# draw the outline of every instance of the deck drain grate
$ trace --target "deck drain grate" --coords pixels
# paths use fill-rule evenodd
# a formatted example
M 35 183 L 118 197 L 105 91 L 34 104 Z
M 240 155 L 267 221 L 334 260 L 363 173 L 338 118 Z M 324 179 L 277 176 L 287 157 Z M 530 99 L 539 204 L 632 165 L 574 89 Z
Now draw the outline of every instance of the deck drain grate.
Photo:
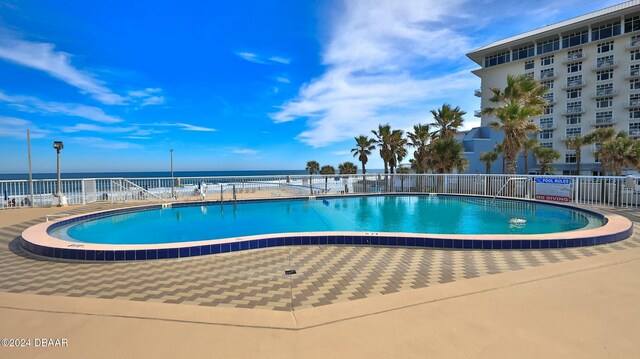
M 296 274 L 296 270 L 294 269 L 288 269 L 290 270 L 285 270 L 285 275 L 289 275 Z

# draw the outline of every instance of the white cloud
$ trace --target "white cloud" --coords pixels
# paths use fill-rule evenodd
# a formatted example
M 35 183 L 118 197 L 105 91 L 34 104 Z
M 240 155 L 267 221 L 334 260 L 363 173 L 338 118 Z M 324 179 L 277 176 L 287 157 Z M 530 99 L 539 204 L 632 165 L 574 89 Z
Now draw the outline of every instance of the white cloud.
M 62 115 L 85 118 L 92 121 L 104 123 L 116 123 L 124 121 L 117 117 L 106 114 L 102 109 L 95 107 L 80 104 L 76 104 L 52 102 L 46 102 L 34 97 L 24 96 L 16 96 L 8 95 L 0 91 L 0 102 L 4 102 L 8 103 L 13 107 L 21 111 L 35 113 L 41 113 L 47 115 Z
M 207 132 L 213 132 L 218 130 L 211 128 L 193 125 L 191 124 L 183 123 L 177 122 L 179 123 L 160 123 L 144 124 L 140 124 L 140 126 L 148 126 L 171 127 L 178 127 L 182 130 L 186 131 Z
M 287 78 L 283 76 L 278 76 L 280 77 L 276 77 L 276 81 L 282 83 L 286 83 L 286 84 L 290 83 L 290 80 Z
M 0 31 L 0 58 L 27 67 L 42 71 L 77 88 L 82 92 L 90 95 L 97 100 L 105 104 L 125 104 L 125 98 L 112 92 L 103 82 L 97 79 L 88 72 L 77 69 L 71 63 L 71 56 L 67 53 L 55 50 L 55 45 L 51 43 L 37 42 L 26 41 L 15 37 L 7 31 Z
M 0 116 L 0 137 L 21 138 L 26 138 L 26 130 L 29 129 L 31 138 L 42 138 L 49 134 L 49 131 L 41 129 L 29 121 L 17 118 Z
M 128 142 L 107 140 L 99 137 L 74 137 L 69 140 L 69 142 L 80 144 L 89 147 L 112 150 L 131 149 L 140 149 L 144 147 L 140 145 Z
M 351 155 L 351 152 L 349 150 L 346 150 L 342 151 L 336 151 L 330 153 L 333 155 L 340 156 Z
M 106 133 L 119 133 L 132 132 L 138 129 L 135 127 L 116 127 L 102 126 L 91 124 L 77 124 L 73 126 L 65 126 L 61 128 L 62 132 L 68 133 L 72 133 L 84 131 Z
M 237 154 L 246 155 L 255 155 L 259 152 L 258 151 L 250 149 L 243 148 L 233 149 L 233 153 Z
M 380 123 L 389 122 L 393 127 L 408 128 L 418 122 L 431 122 L 427 115 L 429 110 L 451 100 L 473 102 L 472 94 L 479 81 L 470 72 L 472 66 L 463 55 L 473 46 L 470 39 L 450 26 L 457 16 L 463 16 L 463 0 L 439 1 L 410 0 L 404 1 L 366 0 L 355 0 L 347 3 L 334 23 L 330 39 L 323 53 L 323 62 L 327 68 L 324 74 L 304 85 L 297 96 L 280 107 L 278 112 L 270 115 L 276 123 L 292 121 L 299 119 L 306 119 L 307 129 L 297 136 L 299 140 L 314 147 L 319 147 L 349 139 L 360 134 L 366 134 Z M 444 65 L 459 69 L 442 74 L 433 69 Z M 470 113 L 474 108 L 465 108 Z
M 143 90 L 131 91 L 129 93 L 129 97 L 137 99 L 142 107 L 149 105 L 157 105 L 165 103 L 165 97 L 158 95 L 162 90 L 158 88 L 148 88 Z
M 247 61 L 260 64 L 288 64 L 292 61 L 290 59 L 278 56 L 265 57 L 254 53 L 248 52 L 236 52 L 236 55 Z

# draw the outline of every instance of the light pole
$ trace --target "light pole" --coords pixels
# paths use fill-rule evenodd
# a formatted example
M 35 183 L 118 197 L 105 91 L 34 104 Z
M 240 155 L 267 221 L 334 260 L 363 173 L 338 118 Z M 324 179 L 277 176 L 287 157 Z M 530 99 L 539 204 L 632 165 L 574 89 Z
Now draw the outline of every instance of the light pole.
M 172 198 L 175 198 L 175 183 L 173 165 L 173 157 L 172 155 L 174 150 L 172 149 L 170 149 L 170 159 L 171 177 L 171 186 L 172 190 L 171 192 Z
M 62 192 L 61 182 L 60 159 L 60 151 L 64 148 L 63 141 L 54 141 L 53 146 L 57 153 L 57 192 L 55 195 L 55 200 L 53 204 L 59 207 L 66 206 L 67 204 L 67 199 Z

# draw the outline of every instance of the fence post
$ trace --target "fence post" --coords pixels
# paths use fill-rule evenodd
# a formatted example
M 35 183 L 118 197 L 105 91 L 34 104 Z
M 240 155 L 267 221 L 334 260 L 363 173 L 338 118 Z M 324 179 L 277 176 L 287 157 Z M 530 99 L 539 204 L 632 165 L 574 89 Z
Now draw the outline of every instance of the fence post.
M 85 205 L 86 205 L 86 196 L 85 187 L 85 183 L 84 179 L 81 179 L 81 186 L 82 200 L 82 204 Z

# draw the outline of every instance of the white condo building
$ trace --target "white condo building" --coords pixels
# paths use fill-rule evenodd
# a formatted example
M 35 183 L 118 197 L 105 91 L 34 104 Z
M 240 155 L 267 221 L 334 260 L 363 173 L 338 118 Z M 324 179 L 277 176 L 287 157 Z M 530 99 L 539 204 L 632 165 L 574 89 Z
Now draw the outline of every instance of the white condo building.
M 542 129 L 538 135 L 539 145 L 554 148 L 562 155 L 554 164 L 554 172 L 558 174 L 574 174 L 576 167 L 575 152 L 566 149 L 563 140 L 573 136 L 584 135 L 597 128 L 608 127 L 626 131 L 634 138 L 640 138 L 640 0 L 634 0 L 498 41 L 471 52 L 467 56 L 483 68 L 472 72 L 481 78 L 481 89 L 475 92 L 481 99 L 481 108 L 490 107 L 491 88 L 505 88 L 507 74 L 528 74 L 550 89 L 546 97 L 549 102 L 544 114 L 534 120 Z M 592 174 L 601 168 L 594 155 L 597 145 L 582 147 L 581 174 Z M 481 125 L 486 126 L 497 119 L 482 114 Z M 480 108 L 475 115 L 480 116 Z

